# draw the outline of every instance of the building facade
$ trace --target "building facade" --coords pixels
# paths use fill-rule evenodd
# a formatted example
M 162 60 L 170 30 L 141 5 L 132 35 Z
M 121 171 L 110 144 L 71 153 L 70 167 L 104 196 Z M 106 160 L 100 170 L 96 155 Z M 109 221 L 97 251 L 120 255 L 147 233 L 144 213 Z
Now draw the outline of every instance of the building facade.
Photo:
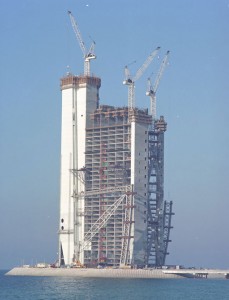
M 99 78 L 91 76 L 77 76 L 69 75 L 61 79 L 62 101 L 61 158 L 60 226 L 59 231 L 59 265 L 69 265 L 95 267 L 99 265 L 118 266 L 159 266 L 165 264 L 171 225 L 172 203 L 164 201 L 164 133 L 166 129 L 166 124 L 163 118 L 152 122 L 152 116 L 148 114 L 148 110 L 144 109 L 99 105 L 99 90 L 101 83 Z

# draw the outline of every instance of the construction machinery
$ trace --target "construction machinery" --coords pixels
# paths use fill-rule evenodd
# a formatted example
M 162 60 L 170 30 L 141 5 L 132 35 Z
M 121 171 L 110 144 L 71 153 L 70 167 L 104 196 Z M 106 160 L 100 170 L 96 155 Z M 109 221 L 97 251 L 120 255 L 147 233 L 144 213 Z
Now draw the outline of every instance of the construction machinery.
M 69 16 L 71 21 L 72 26 L 74 31 L 80 47 L 83 53 L 84 57 L 84 75 L 86 76 L 90 76 L 90 62 L 92 59 L 96 59 L 96 55 L 94 53 L 95 42 L 93 41 L 88 51 L 87 50 L 84 43 L 79 29 L 75 19 L 72 14 L 71 11 L 68 11 Z
M 160 47 L 157 47 L 147 58 L 145 62 L 143 64 L 138 70 L 133 78 L 131 77 L 130 72 L 127 65 L 126 67 L 125 65 L 124 73 L 125 71 L 125 78 L 123 82 L 123 84 L 128 86 L 128 107 L 130 108 L 134 108 L 135 106 L 135 83 L 143 74 L 155 57 L 160 49 Z
M 154 122 L 156 119 L 156 93 L 161 79 L 166 66 L 167 66 L 168 62 L 168 58 L 170 51 L 167 51 L 167 52 L 161 64 L 158 72 L 155 79 L 154 85 L 153 86 L 149 77 L 148 80 L 148 85 L 146 95 L 150 97 L 150 113 L 152 116 Z
M 92 197 L 99 194 L 107 193 L 111 193 L 113 194 L 118 192 L 124 192 L 112 205 L 107 207 L 103 213 L 92 226 L 84 235 L 84 240 L 80 243 L 76 249 L 75 254 L 75 262 L 77 267 L 83 267 L 80 261 L 80 254 L 88 248 L 91 248 L 92 239 L 100 230 L 102 228 L 106 225 L 109 220 L 114 214 L 118 207 L 125 201 L 126 205 L 130 202 L 132 202 L 132 198 L 133 192 L 131 192 L 132 188 L 131 186 L 121 186 L 123 187 L 118 187 L 114 189 L 108 189 L 97 191 L 97 190 L 89 192 L 77 194 L 78 193 L 74 192 L 73 196 L 76 200 L 82 197 Z M 125 265 L 129 251 L 129 247 L 126 243 L 127 238 L 130 231 L 130 226 L 126 225 L 124 232 L 127 231 L 126 236 L 123 237 L 123 242 L 121 259 L 121 263 Z M 132 219 L 132 211 L 127 205 L 125 212 L 125 224 L 131 224 L 128 219 Z
M 150 77 L 148 80 L 148 87 L 146 95 L 150 97 L 150 113 L 152 117 L 152 125 L 149 131 L 149 162 L 148 175 L 149 180 L 148 187 L 149 185 L 148 196 L 148 228 L 147 251 L 147 266 L 159 267 L 165 264 L 166 257 L 168 254 L 168 243 L 171 242 L 170 237 L 170 231 L 173 227 L 171 225 L 171 219 L 174 214 L 172 210 L 172 201 L 164 201 L 164 134 L 167 128 L 167 124 L 162 115 L 158 120 L 156 114 L 156 94 L 159 84 L 168 61 L 169 52 L 168 50 L 161 64 L 155 79 L 154 85 L 151 84 Z

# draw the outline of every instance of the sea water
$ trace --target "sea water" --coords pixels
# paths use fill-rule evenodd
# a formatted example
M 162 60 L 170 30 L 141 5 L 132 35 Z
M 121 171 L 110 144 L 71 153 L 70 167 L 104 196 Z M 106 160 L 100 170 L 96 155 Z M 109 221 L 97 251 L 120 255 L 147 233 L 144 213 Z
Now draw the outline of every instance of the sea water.
M 110 299 L 119 300 L 151 299 L 160 300 L 203 300 L 229 300 L 229 280 L 224 279 L 134 279 L 94 278 L 58 277 L 37 277 L 15 276 L 3 276 L 7 271 L 0 271 L 0 300 L 11 300 L 15 299 L 32 300 L 85 300 L 97 299 L 100 300 Z

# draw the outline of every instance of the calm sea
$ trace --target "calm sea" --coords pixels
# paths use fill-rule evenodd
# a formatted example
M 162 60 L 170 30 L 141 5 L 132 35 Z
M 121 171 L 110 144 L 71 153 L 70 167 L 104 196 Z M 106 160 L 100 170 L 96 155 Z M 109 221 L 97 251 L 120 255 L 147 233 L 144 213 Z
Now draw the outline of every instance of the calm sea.
M 201 299 L 211 300 L 215 299 L 220 300 L 229 299 L 229 280 L 195 279 L 119 279 L 92 279 L 49 277 L 24 277 L 4 276 L 5 271 L 0 271 L 0 300 L 20 299 L 27 300 L 57 300 L 61 299 L 65 300 L 82 299 L 89 300 L 94 299 L 99 300 L 112 299 L 119 300 L 117 299 L 132 300 L 138 299 L 177 300 L 197 300 Z

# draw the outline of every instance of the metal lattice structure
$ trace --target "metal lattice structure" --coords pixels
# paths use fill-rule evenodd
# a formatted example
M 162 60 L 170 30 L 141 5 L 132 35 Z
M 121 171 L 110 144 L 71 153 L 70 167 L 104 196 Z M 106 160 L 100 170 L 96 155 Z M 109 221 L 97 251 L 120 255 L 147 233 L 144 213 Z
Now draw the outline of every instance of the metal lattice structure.
M 125 220 L 129 215 L 127 207 L 131 192 L 130 183 L 130 128 L 127 122 L 127 111 L 120 111 L 120 116 L 115 122 L 109 115 L 106 109 L 99 109 L 92 115 L 93 125 L 92 129 L 87 129 L 86 146 L 86 168 L 90 171 L 88 179 L 86 183 L 85 200 L 85 217 L 84 219 L 85 239 L 86 235 L 106 211 L 108 207 L 112 207 L 124 193 L 125 197 L 111 214 L 107 223 L 99 227 L 95 235 L 91 239 L 90 247 L 84 249 L 84 264 L 91 266 L 101 264 L 120 265 L 121 252 L 123 257 L 127 257 L 128 247 L 123 247 L 123 237 L 126 233 L 123 227 Z
M 167 66 L 168 62 L 168 58 L 170 51 L 167 51 L 167 52 L 161 64 L 156 77 L 155 80 L 154 84 L 152 85 L 150 78 L 148 78 L 148 85 L 146 95 L 150 97 L 150 113 L 152 116 L 154 122 L 156 119 L 156 93 L 161 79 L 166 66 Z
M 173 202 L 171 201 L 167 202 L 166 200 L 164 203 L 164 220 L 163 225 L 164 229 L 163 233 L 164 253 L 164 264 L 165 262 L 166 255 L 168 255 L 168 243 L 171 242 L 170 237 L 170 231 L 173 227 L 171 225 L 171 218 L 173 214 L 174 216 L 173 210 L 172 212 L 172 208 Z
M 148 229 L 147 252 L 147 265 L 152 266 L 164 266 L 167 253 L 171 225 L 172 207 L 172 202 L 168 203 L 164 201 L 164 133 L 166 130 L 166 124 L 163 117 L 160 117 L 160 119 L 155 121 L 149 134 L 149 188 L 148 211 Z
M 125 215 L 123 227 L 122 246 L 121 254 L 120 259 L 120 266 L 124 266 L 129 265 L 131 264 L 130 253 L 129 251 L 130 247 L 130 242 L 131 238 L 135 238 L 131 235 L 132 233 L 132 224 L 134 223 L 133 218 L 134 200 L 133 196 L 134 196 L 133 188 L 131 192 L 127 193 L 126 198 L 126 203 L 124 208 L 125 210 Z
M 93 41 L 88 51 L 87 48 L 86 50 L 85 44 L 83 41 L 79 28 L 76 21 L 71 12 L 72 11 L 68 11 L 68 12 L 72 26 L 74 32 L 78 41 L 79 45 L 84 56 L 84 75 L 89 76 L 90 76 L 90 62 L 92 59 L 96 59 L 96 57 L 94 53 L 95 42 Z
M 106 225 L 112 215 L 114 215 L 115 212 L 119 206 L 123 201 L 126 196 L 125 194 L 123 195 L 122 195 L 110 206 L 109 206 L 92 226 L 89 231 L 85 233 L 84 240 L 85 241 L 81 244 L 80 251 L 82 251 L 90 244 L 91 244 L 92 239 L 99 231 L 102 228 Z
M 143 64 L 138 70 L 133 78 L 131 76 L 129 71 L 128 66 L 125 66 L 125 79 L 123 82 L 123 84 L 128 86 L 128 107 L 131 109 L 135 107 L 135 82 L 142 76 L 153 60 L 157 54 L 160 49 L 160 47 L 157 47 L 147 58 L 145 62 Z

